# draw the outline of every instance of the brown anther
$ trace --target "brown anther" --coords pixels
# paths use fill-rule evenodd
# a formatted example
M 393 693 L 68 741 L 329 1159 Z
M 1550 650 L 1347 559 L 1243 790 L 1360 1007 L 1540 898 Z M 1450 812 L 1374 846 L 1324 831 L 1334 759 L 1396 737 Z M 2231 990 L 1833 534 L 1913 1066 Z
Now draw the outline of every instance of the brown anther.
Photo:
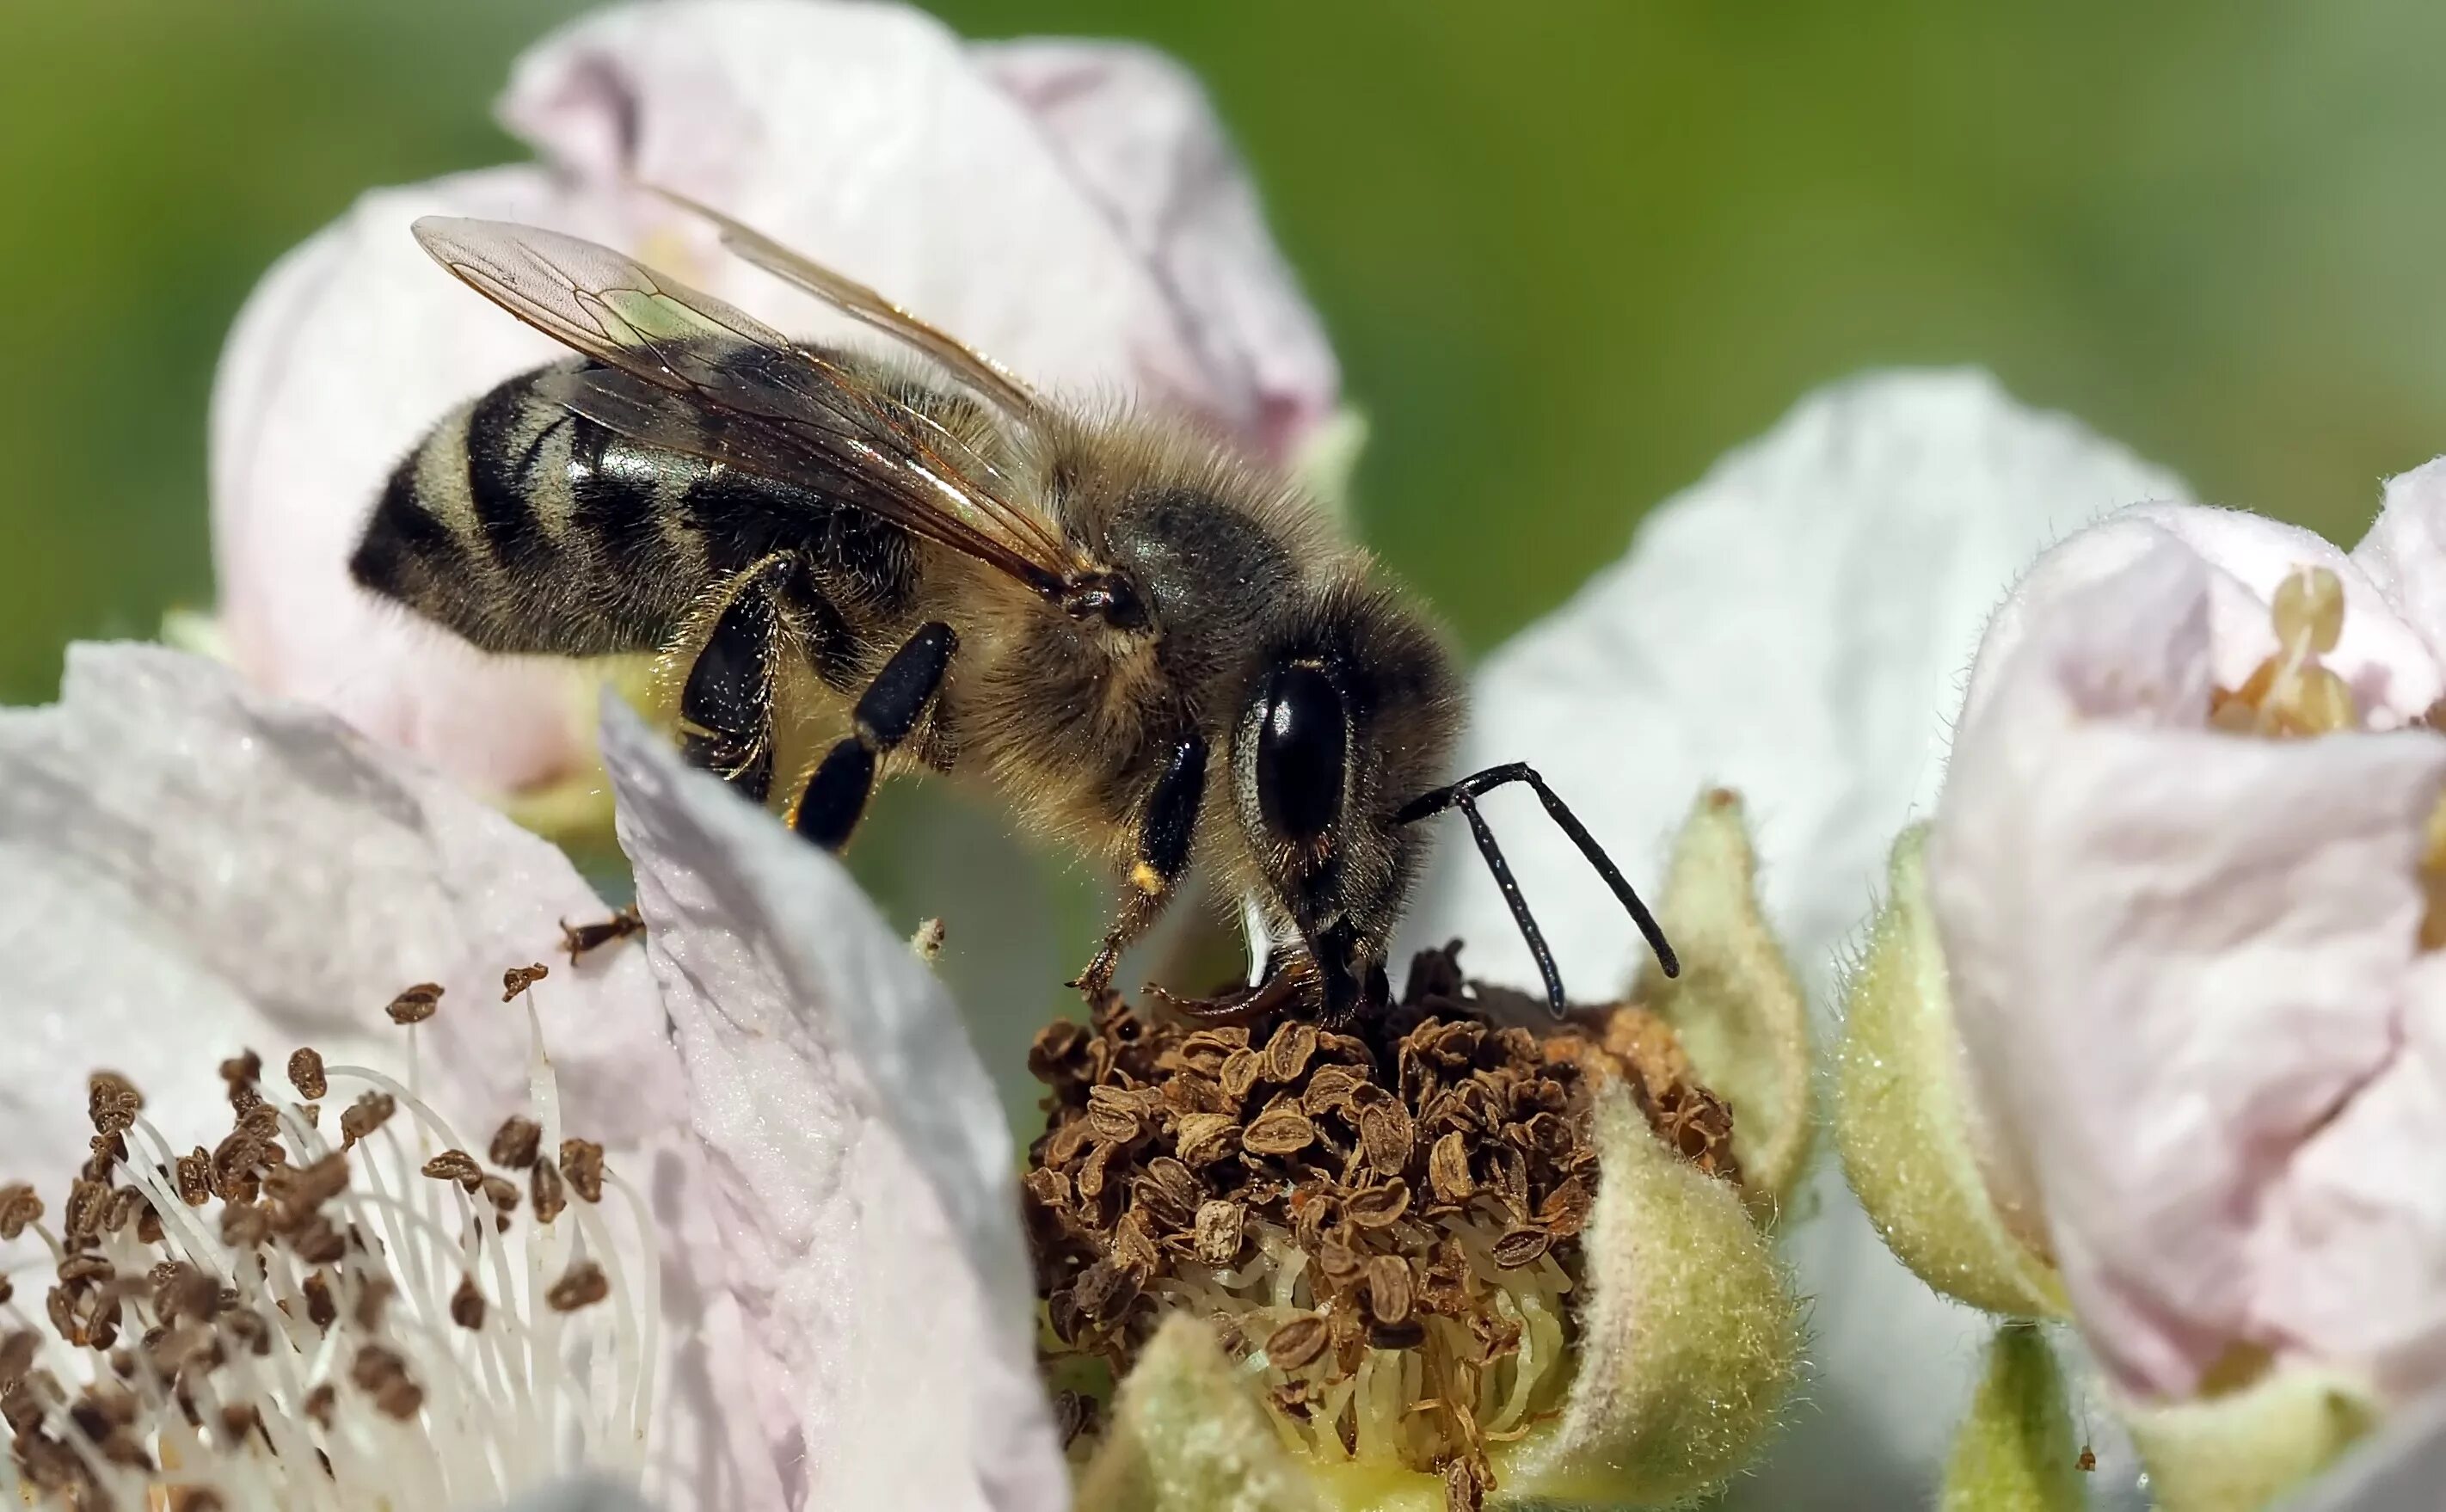
M 1248 1125 L 1240 1137 L 1244 1149 L 1263 1155 L 1287 1156 L 1302 1151 L 1315 1141 L 1315 1124 L 1301 1108 L 1295 1099 L 1285 1099 L 1270 1106 Z
M 559 921 L 562 937 L 562 947 L 574 967 L 586 953 L 643 933 L 645 927 L 636 906 L 632 904 L 619 909 L 608 919 L 574 926 L 564 919 Z
M 141 1093 L 130 1080 L 115 1071 L 96 1071 L 88 1077 L 88 1116 L 97 1133 L 105 1136 L 117 1136 L 131 1128 L 144 1103 Z
M 210 1155 L 199 1145 L 189 1155 L 179 1157 L 176 1163 L 175 1186 L 183 1203 L 191 1207 L 203 1205 L 211 1197 Z
M 249 1437 L 263 1430 L 259 1409 L 253 1403 L 234 1403 L 223 1407 L 220 1415 L 220 1429 L 223 1447 L 237 1447 Z
M 302 1288 L 307 1306 L 307 1317 L 316 1328 L 327 1331 L 338 1316 L 338 1306 L 332 1295 L 329 1277 L 325 1273 L 318 1271 L 307 1276 Z
M 1329 1340 L 1329 1330 L 1325 1320 L 1312 1314 L 1284 1323 L 1270 1333 L 1264 1346 L 1269 1365 L 1286 1371 L 1296 1371 L 1314 1362 L 1323 1354 Z
M 1176 1154 L 1186 1166 L 1195 1168 L 1209 1166 L 1232 1155 L 1239 1146 L 1243 1131 L 1235 1120 L 1225 1114 L 1191 1114 L 1178 1119 L 1176 1127 Z
M 105 1231 L 104 1221 L 110 1205 L 110 1188 L 100 1181 L 80 1178 L 72 1181 L 62 1214 L 63 1239 L 72 1250 L 97 1242 Z
M 218 1283 L 197 1267 L 185 1261 L 169 1261 L 156 1267 L 150 1277 L 155 1285 L 154 1311 L 166 1323 L 186 1319 L 209 1323 L 220 1311 Z
M 1407 1182 L 1398 1178 L 1350 1193 L 1344 1200 L 1344 1213 L 1352 1224 L 1364 1229 L 1385 1229 L 1400 1221 L 1410 1208 L 1411 1195 Z
M 1088 1126 L 1098 1139 L 1114 1145 L 1125 1145 L 1137 1141 L 1142 1128 L 1136 1096 L 1120 1087 L 1099 1085 L 1089 1089 L 1087 1107 Z
M 268 1215 L 259 1207 L 246 1202 L 226 1202 L 220 1214 L 219 1230 L 224 1243 L 242 1250 L 257 1249 L 269 1238 L 272 1231 Z
M 1431 1148 L 1428 1163 L 1428 1176 L 1430 1186 L 1438 1201 L 1449 1204 L 1464 1203 L 1475 1193 L 1477 1184 L 1470 1171 L 1467 1139 L 1457 1131 L 1441 1135 Z
M 141 1216 L 151 1211 L 150 1203 L 141 1189 L 134 1187 L 121 1187 L 112 1192 L 103 1221 L 104 1232 L 114 1234 L 122 1233 L 139 1222 Z
M 30 1184 L 19 1182 L 0 1186 L 0 1239 L 13 1240 L 20 1237 L 28 1225 L 38 1221 L 44 1215 L 45 1205 Z
M 423 1393 L 411 1378 L 401 1356 L 382 1346 L 369 1344 L 361 1348 L 350 1366 L 350 1381 L 361 1390 L 371 1396 L 378 1410 L 396 1420 L 405 1421 L 421 1409 Z
M 300 1048 L 292 1053 L 287 1064 L 287 1075 L 293 1088 L 306 1100 L 319 1100 L 328 1094 L 329 1087 L 322 1056 L 311 1048 Z
M 555 1312 L 571 1313 L 602 1301 L 610 1295 L 610 1282 L 601 1266 L 591 1260 L 581 1260 L 574 1263 L 566 1273 L 548 1289 L 546 1295 L 547 1304 Z
M 462 1275 L 462 1279 L 451 1297 L 449 1309 L 453 1321 L 461 1327 L 472 1331 L 480 1330 L 483 1324 L 486 1313 L 486 1301 L 472 1276 Z
M 339 1262 L 347 1254 L 347 1238 L 324 1214 L 316 1213 L 305 1218 L 288 1237 L 289 1249 L 301 1260 L 310 1265 L 328 1265 Z
M 396 1285 L 387 1276 L 372 1275 L 365 1277 L 358 1285 L 351 1308 L 351 1318 L 356 1328 L 363 1332 L 371 1333 L 380 1332 L 390 1301 L 396 1294 Z
M 1318 1049 L 1319 1034 L 1314 1024 L 1293 1020 L 1286 1022 L 1275 1030 L 1264 1050 L 1264 1075 L 1270 1081 L 1286 1086 L 1297 1083 Z
M 1095 1262 L 1081 1273 L 1069 1291 L 1070 1301 L 1090 1321 L 1108 1325 L 1119 1320 L 1141 1294 L 1142 1282 L 1133 1268 L 1105 1259 Z
M 536 1221 L 545 1224 L 553 1222 L 567 1206 L 567 1199 L 564 1181 L 557 1167 L 550 1162 L 538 1161 L 531 1169 L 531 1200 Z
M 1240 1202 L 1218 1199 L 1206 1201 L 1197 1208 L 1195 1220 L 1195 1253 L 1201 1263 L 1217 1268 L 1228 1267 L 1236 1260 L 1244 1242 L 1245 1205 Z
M 259 1082 L 262 1068 L 260 1056 L 248 1049 L 236 1056 L 225 1059 L 218 1064 L 218 1073 L 228 1087 L 234 1101 L 240 1088 L 252 1088 Z
M 344 1149 L 348 1148 L 380 1129 L 396 1111 L 396 1101 L 389 1093 L 367 1090 L 340 1115 Z
M 1520 1227 L 1508 1230 L 1496 1239 L 1492 1247 L 1492 1254 L 1498 1267 L 1507 1270 L 1518 1269 L 1533 1264 L 1546 1254 L 1552 1242 L 1552 1236 L 1542 1229 Z
M 599 1202 L 603 1196 L 605 1173 L 605 1149 L 599 1143 L 571 1137 L 562 1142 L 559 1156 L 560 1169 L 570 1187 L 581 1200 L 591 1204 Z
M 539 962 L 526 967 L 510 969 L 504 973 L 502 1003 L 513 1002 L 519 994 L 531 989 L 533 985 L 548 976 L 548 968 Z
M 445 989 L 438 983 L 425 982 L 413 985 L 400 992 L 385 1008 L 386 1014 L 395 1024 L 405 1026 L 419 1024 L 434 1017 Z
M 510 1169 L 525 1169 L 538 1158 L 541 1135 L 541 1125 L 525 1117 L 513 1116 L 505 1121 L 492 1138 L 487 1153 L 492 1164 Z
M 1361 1143 L 1369 1164 L 1383 1175 L 1398 1176 L 1406 1168 L 1415 1142 L 1414 1125 L 1406 1110 L 1395 1102 L 1364 1107 L 1358 1121 Z
M 1380 1324 L 1400 1324 L 1410 1317 L 1413 1302 L 1411 1276 L 1406 1262 L 1398 1255 L 1377 1255 L 1368 1259 L 1365 1270 L 1368 1295 L 1368 1310 L 1372 1320 Z
M 310 1389 L 303 1403 L 303 1408 L 307 1415 L 327 1432 L 332 1427 L 335 1418 L 336 1389 L 329 1382 L 324 1382 L 316 1385 Z
M 1231 1052 L 1225 1059 L 1218 1074 L 1218 1080 L 1224 1095 L 1234 1105 L 1243 1103 L 1264 1075 L 1265 1058 L 1253 1050 L 1243 1048 Z
M 483 1196 L 496 1211 L 499 1228 L 505 1230 L 508 1225 L 509 1216 L 516 1211 L 521 1200 L 518 1186 L 508 1179 L 496 1174 L 487 1174 L 483 1179 L 480 1189 Z
M 471 1194 L 480 1188 L 485 1173 L 477 1161 L 464 1151 L 454 1148 L 445 1150 L 426 1161 L 421 1168 L 421 1174 L 431 1179 L 456 1182 Z

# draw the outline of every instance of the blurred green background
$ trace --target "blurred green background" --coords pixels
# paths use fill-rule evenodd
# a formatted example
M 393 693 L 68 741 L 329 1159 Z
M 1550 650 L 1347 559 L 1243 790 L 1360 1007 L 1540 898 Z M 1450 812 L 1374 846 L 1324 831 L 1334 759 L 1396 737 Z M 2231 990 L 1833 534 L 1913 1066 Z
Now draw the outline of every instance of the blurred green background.
M 1764 426 L 1808 387 L 1872 363 L 1980 361 L 2027 400 L 2070 410 L 2187 475 L 2209 497 L 2280 512 L 2351 539 L 2386 475 L 2446 449 L 2446 101 L 2432 73 L 2446 46 L 2446 9 L 2428 4 L 1547 4 L 1146 6 L 1113 0 L 962 0 L 937 9 L 972 35 L 1053 31 L 1138 35 L 1174 50 L 1204 75 L 1263 180 L 1280 236 L 1326 314 L 1375 437 L 1360 480 L 1365 534 L 1483 649 L 1554 603 L 1625 541 L 1639 511 Z M 568 0 L 103 0 L 11 8 L 0 113 L 0 270 L 9 313 L 1 367 L 0 696 L 47 697 L 66 637 L 150 632 L 165 604 L 208 600 L 201 425 L 216 345 L 254 276 L 366 187 L 518 156 L 485 111 L 515 50 L 578 7 Z

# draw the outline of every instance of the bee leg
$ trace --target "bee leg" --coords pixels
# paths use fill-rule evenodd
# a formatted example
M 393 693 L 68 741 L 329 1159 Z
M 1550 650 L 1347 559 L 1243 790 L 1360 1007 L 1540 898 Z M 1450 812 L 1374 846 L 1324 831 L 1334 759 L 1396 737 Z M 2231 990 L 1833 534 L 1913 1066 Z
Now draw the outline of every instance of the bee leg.
M 919 627 L 891 657 L 859 697 L 853 715 L 853 733 L 837 743 L 818 766 L 791 814 L 792 828 L 830 852 L 843 848 L 863 815 L 873 791 L 879 760 L 908 739 L 932 705 L 957 646 L 957 634 L 946 623 L 931 621 Z
M 1128 886 L 1118 917 L 1090 964 L 1071 985 L 1092 997 L 1106 991 L 1123 951 L 1151 926 L 1170 901 L 1188 866 L 1195 826 L 1204 793 L 1208 747 L 1204 737 L 1193 731 L 1176 742 L 1141 812 L 1135 841 L 1135 856 L 1127 876 Z
M 797 563 L 791 557 L 777 554 L 745 570 L 691 666 L 680 697 L 681 747 L 687 760 L 715 773 L 752 801 L 762 803 L 769 793 L 773 772 L 772 705 L 776 645 L 780 628 L 779 593 Z

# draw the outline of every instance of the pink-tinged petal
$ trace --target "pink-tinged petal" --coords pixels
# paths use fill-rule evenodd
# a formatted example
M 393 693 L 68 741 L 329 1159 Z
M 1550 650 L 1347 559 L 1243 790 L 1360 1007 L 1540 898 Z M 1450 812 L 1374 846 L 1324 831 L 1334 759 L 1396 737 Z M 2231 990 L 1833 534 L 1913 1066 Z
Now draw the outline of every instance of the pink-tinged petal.
M 324 712 L 251 691 L 223 666 L 154 647 L 72 647 L 59 705 L 0 713 L 0 946 L 9 962 L 0 1008 L 0 1148 L 29 1176 L 72 1166 L 85 1153 L 85 1069 L 106 1065 L 134 1077 L 159 1107 L 164 1129 L 208 1131 L 229 1116 L 214 1066 L 244 1047 L 260 1052 L 272 1076 L 297 1044 L 398 1065 L 407 1047 L 382 1010 L 403 987 L 430 979 L 447 988 L 442 1013 L 420 1029 L 427 1076 L 445 1078 L 452 1115 L 479 1127 L 523 1101 L 527 1037 L 523 1017 L 499 1003 L 502 970 L 552 957 L 559 917 L 585 917 L 603 909 L 559 852 L 463 794 L 446 779 L 367 745 Z M 677 1120 L 680 1087 L 650 978 L 635 954 L 608 953 L 574 973 L 561 966 L 537 992 L 574 1125 L 619 1144 Z
M 1188 82 L 1136 56 L 1066 75 L 1085 94 L 1064 106 L 1064 82 L 1020 54 L 1015 75 L 984 66 L 947 27 L 911 8 L 784 0 L 694 0 L 613 9 L 575 23 L 523 58 L 499 109 L 503 123 L 584 184 L 601 188 L 630 177 L 681 190 L 875 288 L 1042 387 L 1077 395 L 1133 391 L 1201 410 L 1255 440 L 1291 441 L 1295 421 L 1321 419 L 1332 403 L 1331 360 L 1265 236 L 1244 177 Z M 759 274 L 709 284 L 794 333 L 849 330 L 813 301 Z M 674 219 L 671 234 L 702 249 L 702 231 Z M 998 77 L 1043 87 L 1007 92 Z
M 406 232 L 419 215 L 449 214 L 540 222 L 600 236 L 619 229 L 573 202 L 536 169 L 502 169 L 365 196 L 344 217 L 278 263 L 247 304 L 225 350 L 212 402 L 210 456 L 214 546 L 221 612 L 234 661 L 257 687 L 323 705 L 378 741 L 418 753 L 485 793 L 505 794 L 568 776 L 585 760 L 592 699 L 571 668 L 558 662 L 484 657 L 449 634 L 362 592 L 348 576 L 347 562 L 391 469 L 446 411 L 513 373 L 552 359 L 561 349 L 477 298 L 430 261 Z
M 2446 1389 L 2446 1181 L 2439 1178 L 2440 1150 L 2446 1150 L 2446 956 L 2421 956 L 2405 988 L 2394 1053 L 2335 1117 L 2311 1134 L 2266 1198 L 2250 1254 L 2257 1288 L 2252 1316 L 2257 1331 L 2322 1359 L 2367 1367 L 2382 1389 L 2402 1396 Z
M 1929 880 L 1975 1091 L 2013 1168 L 2002 1174 L 2043 1207 L 2060 1269 L 2087 1339 L 2125 1388 L 2144 1395 L 2184 1395 L 2235 1341 L 2325 1357 L 2321 1340 L 2269 1336 L 2253 1306 L 2264 1282 L 2305 1256 L 2268 1249 L 2266 1204 L 2308 1140 L 2398 1055 L 2423 900 L 2416 877 L 2424 821 L 2446 779 L 2446 741 L 2413 732 L 2270 743 L 2206 729 L 2218 632 L 2214 570 L 2187 543 L 2165 538 L 2117 572 L 2062 594 L 2043 614 L 2028 614 L 1981 709 L 1963 725 L 1928 850 Z M 2436 1265 L 2435 1252 L 2373 1262 L 2392 1272 Z
M 635 866 L 649 954 L 687 1066 L 691 1125 L 706 1154 L 730 1290 L 741 1307 L 755 1403 L 796 1504 L 854 1507 L 981 1507 L 1018 1512 L 1066 1506 L 1068 1482 L 1033 1362 L 1030 1300 L 1007 1125 L 948 997 L 838 865 L 701 773 L 685 769 L 663 742 L 614 702 L 605 710 L 604 752 L 619 794 L 621 841 Z
M 2243 511 L 2156 501 L 2133 507 L 2063 542 L 2036 562 L 1997 614 L 1983 641 L 1963 711 L 1965 721 L 1980 713 L 2002 668 L 2016 655 L 2026 627 L 2056 613 L 2060 600 L 2120 571 L 2172 539 L 2209 566 L 2210 670 L 2218 686 L 2237 689 L 2278 646 L 2268 616 L 2272 599 L 2285 578 L 2306 568 L 2324 568 L 2336 575 L 2346 595 L 2343 639 L 2322 661 L 2350 685 L 2365 716 L 2376 728 L 2394 728 L 2422 714 L 2446 690 L 2440 660 L 2417 627 L 2400 616 L 2391 593 L 2371 576 L 2361 554 L 2350 557 L 2313 532 Z
M 1267 230 L 1256 190 L 1196 79 L 1169 56 L 1138 45 L 1097 41 L 1027 40 L 971 47 L 971 56 L 1026 109 L 1087 196 L 1103 211 L 1123 241 L 1151 271 L 1234 416 L 1277 458 L 1288 458 L 1308 431 L 1334 412 L 1340 371 L 1324 331 Z
M 1764 914 L 1821 1011 L 1834 1001 L 1835 968 L 1882 882 L 1894 833 L 1933 803 L 1962 682 L 1984 623 L 2035 554 L 2101 513 L 2138 500 L 2182 497 L 2180 482 L 2065 418 L 2024 409 L 1980 372 L 1895 372 L 1858 378 L 1807 398 L 1770 432 L 1647 517 L 1628 558 L 1599 574 L 1574 600 L 1493 655 L 1475 680 L 1476 710 L 1460 769 L 1524 759 L 1546 774 L 1643 890 L 1655 887 L 1674 828 L 1698 791 L 1716 784 L 1740 790 L 1753 817 Z M 1926 1501 L 1985 1332 L 1975 1316 L 1934 1297 L 1887 1252 L 1828 1161 L 1785 1244 L 1816 1306 L 1808 1410 L 1756 1480 L 1732 1493 L 1742 1505 L 1810 1504 L 1833 1477 L 1869 1506 Z M 1628 987 L 1646 949 L 1609 895 L 1526 794 L 1492 796 L 1485 807 L 1576 997 L 1594 999 Z M 1466 836 L 1446 833 L 1404 948 L 1463 937 L 1470 971 L 1532 987 L 1533 965 Z
M 2401 618 L 2422 636 L 2437 660 L 2446 664 L 2446 457 L 2387 481 L 2380 514 L 2350 556 Z

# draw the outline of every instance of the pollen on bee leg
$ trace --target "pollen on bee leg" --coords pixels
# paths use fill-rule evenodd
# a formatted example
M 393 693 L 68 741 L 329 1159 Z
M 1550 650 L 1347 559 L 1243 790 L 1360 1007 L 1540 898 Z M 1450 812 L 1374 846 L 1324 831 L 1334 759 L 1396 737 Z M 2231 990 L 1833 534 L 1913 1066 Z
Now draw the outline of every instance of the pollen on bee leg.
M 1413 967 L 1402 1005 L 1341 1033 L 1292 1018 L 1267 1026 L 1197 1027 L 1140 1015 L 1114 996 L 1100 1003 L 1088 1027 L 1058 1022 L 1037 1038 L 1028 1067 L 1048 1088 L 1046 1132 L 1032 1144 L 1023 1200 L 1047 1332 L 1046 1372 L 1082 1455 L 1108 1416 L 1088 1407 L 1097 1375 L 1121 1380 L 1173 1312 L 1212 1321 L 1223 1350 L 1241 1361 L 1279 1436 L 1316 1461 L 1403 1470 L 1441 1482 L 1452 1505 L 1476 1507 L 1494 1484 L 1489 1451 L 1559 1412 L 1571 1382 L 1574 1294 L 1587 1280 L 1579 1237 L 1592 1210 L 1598 1173 L 1590 1116 L 1600 1084 L 1619 1077 L 1665 1140 L 1695 1164 L 1732 1179 L 1729 1112 L 1692 1081 L 1666 1027 L 1633 1007 L 1597 1011 L 1549 1037 L 1489 1022 L 1490 989 L 1465 987 L 1450 952 L 1428 952 Z
M 497 1503 L 577 1470 L 643 1479 L 650 1472 L 658 1301 L 654 1237 L 644 1201 L 608 1167 L 601 1145 L 560 1134 L 554 1076 L 536 1035 L 531 1086 L 539 1118 L 512 1118 L 488 1143 L 489 1167 L 411 1087 L 370 1067 L 333 1065 L 303 1047 L 285 1062 L 295 1103 L 261 1080 L 262 1060 L 247 1052 L 221 1064 L 235 1118 L 216 1143 L 181 1156 L 145 1114 L 143 1097 L 125 1077 L 100 1071 L 87 1084 L 95 1155 L 69 1184 L 56 1235 L 31 1185 L 0 1185 L 0 1243 L 38 1238 L 57 1276 L 38 1314 L 13 1309 L 0 1280 L 0 1410 L 12 1433 L 0 1483 L 21 1504 L 359 1509 Z M 552 1172 L 553 1208 L 516 1224 L 518 1166 Z M 387 1008 L 411 1034 L 439 1009 L 438 989 L 404 992 Z M 598 1204 L 611 1192 L 629 1209 L 639 1263 L 625 1263 Z M 341 1087 L 353 1093 L 330 1139 L 319 1132 L 321 1101 Z M 543 973 L 523 968 L 512 974 L 527 992 Z

